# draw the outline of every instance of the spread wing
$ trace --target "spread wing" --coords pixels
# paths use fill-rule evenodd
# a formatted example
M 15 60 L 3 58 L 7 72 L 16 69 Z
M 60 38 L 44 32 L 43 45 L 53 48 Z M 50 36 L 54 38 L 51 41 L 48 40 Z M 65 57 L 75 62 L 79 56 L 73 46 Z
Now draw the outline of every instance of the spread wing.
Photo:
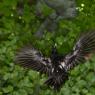
M 24 48 L 20 50 L 17 54 L 15 58 L 15 63 L 20 65 L 26 68 L 28 68 L 32 69 L 41 73 L 45 73 L 49 74 L 51 70 L 51 63 L 49 58 L 44 58 L 41 53 L 34 49 L 35 48 L 28 47 L 26 48 Z
M 81 63 L 83 63 L 88 59 L 91 57 L 92 53 L 94 53 L 95 51 L 95 31 L 90 31 L 92 32 L 87 32 L 85 35 L 81 36 L 74 47 L 72 52 L 66 56 L 64 61 L 65 65 L 64 65 L 67 70 L 69 70 L 73 68 L 77 65 Z

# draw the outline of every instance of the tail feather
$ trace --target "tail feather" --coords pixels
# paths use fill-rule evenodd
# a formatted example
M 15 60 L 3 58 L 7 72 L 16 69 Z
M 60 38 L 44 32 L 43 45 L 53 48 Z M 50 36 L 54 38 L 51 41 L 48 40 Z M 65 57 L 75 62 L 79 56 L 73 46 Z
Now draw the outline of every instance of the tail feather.
M 45 85 L 46 84 L 49 86 L 53 87 L 53 89 L 59 91 L 62 86 L 62 84 L 64 84 L 68 79 L 68 75 L 69 74 L 65 73 L 57 76 L 51 76 L 45 81 Z

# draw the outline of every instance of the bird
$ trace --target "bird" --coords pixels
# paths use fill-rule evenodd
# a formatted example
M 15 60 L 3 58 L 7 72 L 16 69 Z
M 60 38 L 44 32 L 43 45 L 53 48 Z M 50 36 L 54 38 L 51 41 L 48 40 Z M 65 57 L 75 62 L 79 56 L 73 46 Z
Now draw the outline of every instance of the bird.
M 15 64 L 19 65 L 25 68 L 28 68 L 41 73 L 41 74 L 45 74 L 49 77 L 48 78 L 44 83 L 50 87 L 52 87 L 54 90 L 59 91 L 61 89 L 62 85 L 66 83 L 69 79 L 69 72 L 75 68 L 77 66 L 81 64 L 84 64 L 87 60 L 91 59 L 92 55 L 95 51 L 95 31 L 94 30 L 86 32 L 78 38 L 74 46 L 73 45 L 73 49 L 70 52 L 65 55 L 62 55 L 58 54 L 58 52 L 56 48 L 56 45 L 54 45 L 54 47 L 52 49 L 50 57 L 46 57 L 40 52 L 42 51 L 39 51 L 33 47 L 32 46 L 28 47 L 27 46 L 23 48 L 20 49 L 15 56 Z

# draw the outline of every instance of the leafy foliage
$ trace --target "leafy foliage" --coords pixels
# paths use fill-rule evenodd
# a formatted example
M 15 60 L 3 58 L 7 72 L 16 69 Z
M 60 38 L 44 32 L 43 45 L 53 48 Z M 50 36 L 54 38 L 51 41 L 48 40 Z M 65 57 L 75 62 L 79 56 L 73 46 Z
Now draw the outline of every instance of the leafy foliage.
M 39 10 L 36 10 L 36 4 L 36 0 L 34 0 L 35 2 L 29 2 L 32 0 L 24 0 L 24 2 L 21 1 L 23 0 L 1 0 L 0 3 L 0 95 L 56 95 L 54 94 L 61 95 L 94 95 L 95 93 L 95 57 L 94 57 L 89 61 L 84 64 L 77 67 L 73 70 L 70 72 L 70 76 L 69 81 L 66 82 L 63 86 L 60 92 L 55 93 L 52 89 L 48 88 L 45 84 L 44 86 L 43 83 L 46 77 L 45 76 L 31 70 L 25 70 L 21 67 L 17 66 L 14 65 L 14 57 L 17 50 L 24 45 L 32 44 L 35 47 L 41 51 L 42 51 L 45 56 L 49 56 L 53 43 L 52 39 L 54 39 L 57 44 L 57 48 L 60 54 L 65 54 L 71 50 L 75 42 L 77 37 L 82 33 L 81 31 L 87 32 L 85 31 L 93 29 L 95 28 L 95 0 L 89 1 L 91 0 L 77 0 L 77 8 L 79 12 L 78 16 L 75 19 L 71 20 L 64 20 L 59 21 L 58 25 L 58 29 L 56 29 L 55 34 L 47 31 L 42 39 L 39 39 L 34 36 L 35 32 L 36 32 L 40 25 L 49 14 L 54 11 L 43 3 L 41 7 L 42 8 L 42 12 L 40 14 Z

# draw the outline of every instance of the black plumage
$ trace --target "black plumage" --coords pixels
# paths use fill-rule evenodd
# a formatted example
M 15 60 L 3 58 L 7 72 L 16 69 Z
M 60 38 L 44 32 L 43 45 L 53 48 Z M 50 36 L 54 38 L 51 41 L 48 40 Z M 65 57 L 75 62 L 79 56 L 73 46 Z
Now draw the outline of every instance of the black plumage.
M 69 71 L 75 67 L 79 64 L 81 64 L 85 63 L 86 60 L 90 58 L 90 56 L 95 50 L 95 31 L 91 31 L 84 34 L 84 35 L 80 37 L 74 46 L 73 50 L 68 54 L 65 56 L 61 56 L 57 53 L 56 48 L 53 48 L 52 51 L 50 58 L 45 58 L 40 52 L 36 50 L 32 47 L 27 47 L 18 52 L 15 59 L 15 63 L 27 68 L 29 68 L 39 72 L 43 74 L 43 73 L 48 75 L 48 79 L 45 81 L 45 85 L 46 84 L 52 87 L 56 90 L 59 90 L 61 88 L 62 84 L 63 84 L 67 81 L 69 76 L 68 71 Z

